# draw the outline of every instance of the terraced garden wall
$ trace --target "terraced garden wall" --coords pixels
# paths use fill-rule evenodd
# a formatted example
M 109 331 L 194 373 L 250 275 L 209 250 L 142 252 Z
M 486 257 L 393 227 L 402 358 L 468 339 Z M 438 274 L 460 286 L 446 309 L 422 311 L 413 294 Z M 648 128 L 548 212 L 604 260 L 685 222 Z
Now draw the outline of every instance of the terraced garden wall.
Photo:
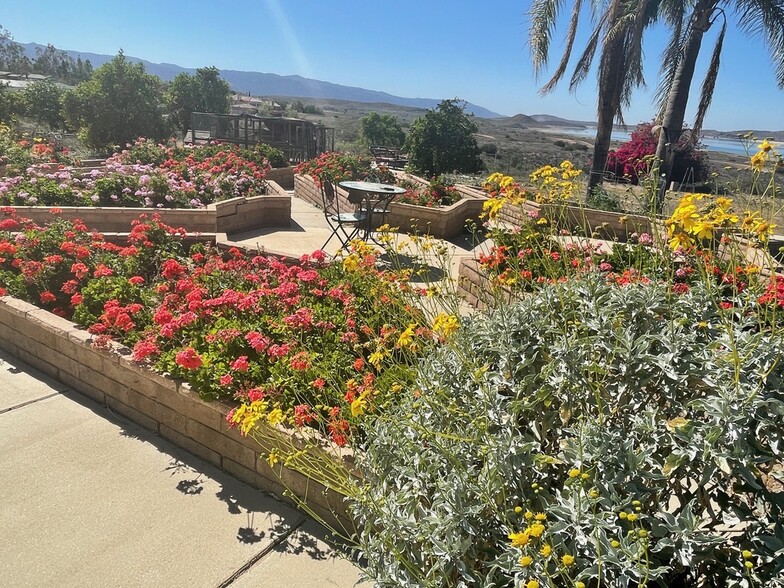
M 269 194 L 248 198 L 242 197 L 230 199 L 207 205 L 204 209 L 165 209 L 105 207 L 58 207 L 61 217 L 72 220 L 81 219 L 87 226 L 103 232 L 121 232 L 130 230 L 131 221 L 139 218 L 141 214 L 159 214 L 163 222 L 171 226 L 184 228 L 189 232 L 216 233 L 236 233 L 262 227 L 289 227 L 291 218 L 291 197 L 280 185 L 273 181 L 269 181 Z M 19 217 L 31 219 L 38 223 L 44 223 L 51 218 L 51 207 L 31 206 L 14 206 L 5 208 L 14 209 Z

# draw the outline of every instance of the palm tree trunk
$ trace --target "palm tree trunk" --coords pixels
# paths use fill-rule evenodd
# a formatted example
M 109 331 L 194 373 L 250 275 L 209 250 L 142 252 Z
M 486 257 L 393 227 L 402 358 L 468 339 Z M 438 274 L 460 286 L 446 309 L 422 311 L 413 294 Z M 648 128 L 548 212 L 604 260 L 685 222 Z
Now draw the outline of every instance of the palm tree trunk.
M 615 117 L 620 110 L 622 78 L 625 61 L 624 56 L 624 36 L 617 33 L 610 47 L 606 47 L 602 54 L 602 60 L 606 60 L 600 67 L 598 117 L 591 172 L 588 181 L 588 195 L 603 182 Z
M 659 173 L 659 189 L 655 204 L 657 212 L 662 212 L 666 187 L 670 182 L 675 153 L 675 147 L 682 133 L 690 88 L 693 79 L 696 63 L 704 34 L 711 26 L 710 18 L 719 0 L 698 0 L 691 16 L 688 35 L 676 70 L 669 91 L 656 153 L 657 160 L 660 164 Z

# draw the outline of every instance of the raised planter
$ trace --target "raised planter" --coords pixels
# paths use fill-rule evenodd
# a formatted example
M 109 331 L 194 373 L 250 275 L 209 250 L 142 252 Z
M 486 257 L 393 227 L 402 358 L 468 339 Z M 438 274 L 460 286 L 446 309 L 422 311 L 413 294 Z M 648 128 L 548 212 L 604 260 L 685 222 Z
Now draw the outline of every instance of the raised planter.
M 490 278 L 482 268 L 478 260 L 469 258 L 462 258 L 458 270 L 458 290 L 460 295 L 468 304 L 477 309 L 482 310 L 494 308 L 500 300 L 507 302 L 511 301 L 515 296 L 510 290 L 493 284 Z
M 282 188 L 285 190 L 294 190 L 294 167 L 289 166 L 287 167 L 270 169 L 265 175 L 265 179 L 269 182 L 275 182 Z
M 133 421 L 254 487 L 269 492 L 290 503 L 296 503 L 286 496 L 288 491 L 294 493 L 319 515 L 348 529 L 352 529 L 343 497 L 297 471 L 282 468 L 280 464 L 270 468 L 257 442 L 228 427 L 225 418 L 231 407 L 221 402 L 204 402 L 187 385 L 156 373 L 133 362 L 126 348 L 116 344 L 109 350 L 95 349 L 91 344 L 91 335 L 73 323 L 23 301 L 7 296 L 0 298 L 0 348 L 86 396 Z M 265 435 L 272 445 L 303 447 L 304 439 L 286 430 L 266 428 Z M 342 458 L 346 467 L 350 469 L 354 463 L 347 451 Z
M 519 205 L 506 203 L 500 209 L 497 215 L 499 221 L 514 225 L 519 225 L 529 221 L 528 212 L 535 212 L 540 216 L 545 217 L 559 229 L 565 229 L 574 234 L 614 241 L 626 242 L 631 234 L 647 233 L 653 235 L 663 235 L 665 230 L 662 222 L 645 216 L 606 211 L 568 204 L 542 204 L 531 201 L 525 201 Z
M 274 181 L 268 181 L 270 194 L 248 198 L 242 197 L 230 199 L 207 205 L 204 209 L 169 209 L 102 207 L 56 207 L 61 217 L 72 220 L 80 219 L 89 227 L 102 232 L 121 232 L 130 230 L 131 221 L 138 219 L 141 214 L 159 214 L 163 222 L 171 226 L 184 228 L 189 232 L 226 233 L 237 233 L 261 227 L 289 227 L 291 219 L 291 196 Z M 37 223 L 44 223 L 52 219 L 52 207 L 34 206 L 11 206 L 2 208 L 6 210 L 15 210 L 18 216 L 30 219 Z
M 396 228 L 400 231 L 408 233 L 415 232 L 422 235 L 426 234 L 436 238 L 446 239 L 454 237 L 464 232 L 467 220 L 478 220 L 485 198 L 472 193 L 453 205 L 433 208 L 395 202 L 390 204 L 385 223 Z M 322 206 L 320 189 L 309 175 L 295 175 L 295 196 L 318 207 Z M 341 199 L 341 208 L 349 209 L 353 205 L 348 202 L 348 192 L 338 187 L 336 196 Z

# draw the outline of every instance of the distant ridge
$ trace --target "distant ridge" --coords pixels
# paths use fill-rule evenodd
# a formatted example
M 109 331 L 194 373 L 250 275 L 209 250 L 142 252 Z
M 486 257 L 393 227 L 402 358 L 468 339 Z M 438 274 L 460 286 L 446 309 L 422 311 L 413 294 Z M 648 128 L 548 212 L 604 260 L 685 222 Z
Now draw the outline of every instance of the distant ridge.
M 330 99 L 336 99 L 368 103 L 381 102 L 426 109 L 433 109 L 442 99 L 400 97 L 384 92 L 336 84 L 295 75 L 284 76 L 278 74 L 220 69 L 221 77 L 226 80 L 234 91 L 259 96 L 277 96 Z M 142 63 L 148 72 L 168 82 L 181 73 L 195 74 L 196 69 L 165 63 L 154 63 L 138 58 L 126 55 L 129 61 Z M 115 56 L 63 49 L 67 54 L 74 58 L 89 59 L 95 69 L 110 60 Z M 483 107 L 466 102 L 466 112 L 485 118 L 499 118 L 501 115 Z M 44 46 L 34 43 L 21 44 L 28 55 L 34 56 L 36 48 L 44 49 Z
M 578 121 L 566 119 L 557 116 L 545 114 L 534 114 L 529 117 L 538 123 L 542 123 L 554 126 L 596 126 L 596 123 L 592 121 Z

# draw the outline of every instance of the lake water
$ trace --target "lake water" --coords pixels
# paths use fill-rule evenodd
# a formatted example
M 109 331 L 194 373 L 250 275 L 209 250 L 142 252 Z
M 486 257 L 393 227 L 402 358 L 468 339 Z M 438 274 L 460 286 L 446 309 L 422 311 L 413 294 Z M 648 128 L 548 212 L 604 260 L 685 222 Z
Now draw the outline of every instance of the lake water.
M 756 142 L 747 147 L 738 139 L 708 138 L 703 137 L 700 142 L 705 146 L 706 150 L 733 154 L 745 156 L 756 152 Z M 582 128 L 565 128 L 551 131 L 577 136 L 594 138 L 596 133 L 596 129 L 592 127 Z M 631 131 L 624 131 L 615 129 L 611 138 L 615 141 L 624 142 L 629 140 L 631 135 Z M 779 150 L 781 146 L 774 142 L 774 146 Z

